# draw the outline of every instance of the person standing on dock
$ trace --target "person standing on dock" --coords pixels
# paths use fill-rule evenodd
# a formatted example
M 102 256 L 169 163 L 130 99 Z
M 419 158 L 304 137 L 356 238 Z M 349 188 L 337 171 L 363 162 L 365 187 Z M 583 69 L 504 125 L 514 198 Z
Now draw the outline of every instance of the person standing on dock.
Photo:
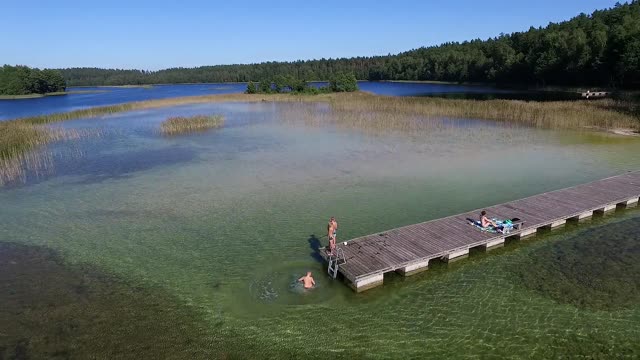
M 335 255 L 336 247 L 336 238 L 337 234 L 338 224 L 335 218 L 336 217 L 331 217 L 328 223 L 327 228 L 328 233 L 329 247 L 330 255 Z

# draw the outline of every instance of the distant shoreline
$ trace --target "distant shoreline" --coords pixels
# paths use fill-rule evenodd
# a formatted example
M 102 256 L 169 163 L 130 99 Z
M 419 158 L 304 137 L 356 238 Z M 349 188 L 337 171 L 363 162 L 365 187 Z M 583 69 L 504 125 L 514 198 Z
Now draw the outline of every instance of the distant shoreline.
M 221 82 L 216 83 L 159 83 L 155 84 L 133 85 L 72 85 L 68 88 L 152 88 L 156 86 L 181 85 L 204 85 L 237 84 L 246 84 L 246 82 Z
M 84 94 L 101 93 L 108 92 L 108 90 L 80 90 L 76 91 L 57 92 L 42 94 L 37 94 L 15 95 L 0 95 L 0 100 L 17 100 L 28 99 L 41 98 L 51 96 L 62 96 L 74 94 Z
M 68 86 L 71 88 L 128 88 L 151 87 L 156 86 L 181 85 L 212 85 L 235 84 L 246 84 L 250 81 L 239 82 L 231 81 L 229 82 L 200 82 L 178 83 L 157 83 L 141 85 L 130 84 L 128 85 L 74 85 Z M 425 81 L 411 80 L 373 80 L 359 79 L 358 82 L 385 83 L 383 82 L 398 83 L 430 83 L 435 84 L 458 85 L 483 85 L 490 86 L 495 84 L 487 83 L 471 83 L 463 82 L 465 83 L 438 81 L 431 81 L 423 80 Z M 324 83 L 329 82 L 329 80 L 308 80 L 307 83 Z M 250 80 L 256 84 L 260 81 L 258 80 Z
M 358 82 L 377 83 L 421 84 L 446 85 L 471 86 L 484 86 L 499 89 L 503 89 L 523 91 L 552 92 L 583 92 L 587 90 L 613 92 L 616 90 L 605 88 L 584 86 L 580 87 L 576 86 L 556 86 L 534 87 L 524 84 L 500 84 L 488 82 L 464 82 L 444 81 L 422 80 L 358 80 Z M 150 89 L 156 86 L 187 85 L 229 85 L 246 84 L 249 82 L 197 82 L 195 83 L 160 83 L 140 85 L 92 85 L 68 86 L 71 88 L 145 88 Z M 311 80 L 307 83 L 325 83 L 330 80 Z M 252 80 L 255 83 L 260 81 Z
M 14 95 L 0 95 L 0 100 L 16 100 L 25 99 L 40 98 L 48 96 L 61 96 L 69 94 L 66 92 L 54 92 L 52 93 L 40 94 L 34 93 L 36 94 Z

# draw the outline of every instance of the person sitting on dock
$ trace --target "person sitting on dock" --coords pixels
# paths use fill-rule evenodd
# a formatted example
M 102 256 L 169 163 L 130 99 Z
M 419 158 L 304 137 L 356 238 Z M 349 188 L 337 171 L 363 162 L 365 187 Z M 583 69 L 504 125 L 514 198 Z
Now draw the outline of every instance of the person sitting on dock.
M 311 272 L 307 272 L 306 276 L 304 276 L 298 279 L 298 281 L 303 283 L 303 287 L 306 289 L 310 289 L 314 287 L 315 286 L 315 282 L 312 276 L 312 274 Z
M 480 215 L 480 223 L 483 228 L 486 228 L 491 225 L 492 226 L 496 229 L 498 229 L 498 225 L 494 221 L 490 219 L 486 216 L 487 212 L 484 210 L 483 210 Z

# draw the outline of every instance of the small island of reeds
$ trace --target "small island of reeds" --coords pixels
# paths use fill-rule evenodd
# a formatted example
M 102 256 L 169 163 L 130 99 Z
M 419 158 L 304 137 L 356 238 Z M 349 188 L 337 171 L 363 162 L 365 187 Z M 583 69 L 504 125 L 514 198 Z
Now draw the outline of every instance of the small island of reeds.
M 4 122 L 0 122 L 0 187 L 7 183 L 12 182 L 25 176 L 25 169 L 38 170 L 45 170 L 49 165 L 49 159 L 47 155 L 34 151 L 49 143 L 59 141 L 79 138 L 81 135 L 79 131 L 75 130 L 55 128 L 43 126 L 17 121 L 8 121 Z
M 224 117 L 221 115 L 194 115 L 196 116 L 186 117 L 178 116 L 169 118 L 161 123 L 160 132 L 166 136 L 171 136 L 204 131 L 210 129 L 221 127 L 224 123 Z

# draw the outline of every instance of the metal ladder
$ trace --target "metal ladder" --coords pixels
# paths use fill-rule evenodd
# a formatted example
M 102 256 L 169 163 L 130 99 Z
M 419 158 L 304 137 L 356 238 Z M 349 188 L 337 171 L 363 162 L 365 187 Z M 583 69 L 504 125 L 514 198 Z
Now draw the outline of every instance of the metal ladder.
M 334 279 L 336 279 L 340 265 L 342 265 L 346 263 L 346 259 L 343 251 L 340 247 L 336 249 L 336 254 L 334 255 L 329 255 L 328 260 L 329 258 L 329 263 L 327 271 L 329 275 L 330 276 Z

